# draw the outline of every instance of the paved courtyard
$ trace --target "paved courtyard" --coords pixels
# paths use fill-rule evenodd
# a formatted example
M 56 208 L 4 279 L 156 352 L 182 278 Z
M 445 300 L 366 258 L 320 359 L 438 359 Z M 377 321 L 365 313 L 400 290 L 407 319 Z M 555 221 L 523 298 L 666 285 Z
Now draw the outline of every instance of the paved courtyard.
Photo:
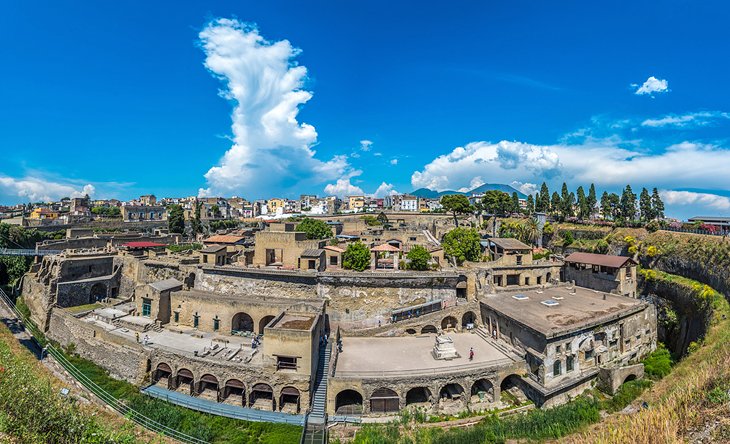
M 436 334 L 390 338 L 356 337 L 343 337 L 343 351 L 339 354 L 336 366 L 336 376 L 399 373 L 411 374 L 418 373 L 438 373 L 447 370 L 456 370 L 460 367 L 486 366 L 500 362 L 510 361 L 509 357 L 479 336 L 472 333 L 452 333 L 449 334 L 460 357 L 450 360 L 436 360 L 431 353 L 435 343 Z M 470 347 L 474 349 L 475 356 L 473 361 L 468 360 Z

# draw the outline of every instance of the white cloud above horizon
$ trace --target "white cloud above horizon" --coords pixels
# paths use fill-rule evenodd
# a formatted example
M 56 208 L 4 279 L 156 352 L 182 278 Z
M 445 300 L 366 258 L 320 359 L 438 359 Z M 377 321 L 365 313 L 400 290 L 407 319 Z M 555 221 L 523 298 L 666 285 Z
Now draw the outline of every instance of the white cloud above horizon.
M 225 152 L 218 165 L 211 167 L 205 175 L 208 187 L 199 189 L 199 195 L 227 194 L 234 193 L 252 196 L 262 196 L 277 188 L 316 184 L 350 177 L 358 173 L 350 164 L 346 155 L 339 155 L 325 161 L 316 158 L 313 148 L 317 141 L 317 132 L 313 125 L 297 121 L 300 108 L 312 98 L 312 93 L 304 89 L 308 69 L 297 64 L 295 59 L 301 53 L 286 40 L 271 42 L 262 37 L 256 27 L 231 19 L 221 18 L 210 22 L 199 34 L 199 41 L 206 56 L 205 67 L 224 84 L 219 94 L 233 103 L 232 121 L 233 145 Z M 361 149 L 370 146 L 361 142 Z
M 730 119 L 730 113 L 717 111 L 701 111 L 678 115 L 676 114 L 671 114 L 658 118 L 652 118 L 642 121 L 641 126 L 645 127 L 656 128 L 672 127 L 677 128 L 698 127 L 707 126 L 720 119 Z
M 631 86 L 638 87 L 635 92 L 636 95 L 649 95 L 653 98 L 655 94 L 666 93 L 669 91 L 668 86 L 668 81 L 664 79 L 659 79 L 651 75 L 641 86 L 635 85 L 635 84 Z
M 659 193 L 666 205 L 679 206 L 692 206 L 717 210 L 730 210 L 730 198 L 715 194 L 689 191 L 675 190 L 663 190 Z
M 82 197 L 86 195 L 93 196 L 96 192 L 96 187 L 89 183 L 85 184 L 68 181 L 60 181 L 44 178 L 39 175 L 27 175 L 21 178 L 0 175 L 0 193 L 26 199 L 35 202 L 41 201 L 45 202 L 58 200 L 64 197 Z

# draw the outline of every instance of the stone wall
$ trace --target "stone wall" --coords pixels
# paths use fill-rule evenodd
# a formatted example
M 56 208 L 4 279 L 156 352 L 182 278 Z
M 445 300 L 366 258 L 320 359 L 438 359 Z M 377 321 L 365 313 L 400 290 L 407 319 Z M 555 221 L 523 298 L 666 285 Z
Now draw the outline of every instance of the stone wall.
M 134 384 L 140 384 L 144 378 L 147 353 L 140 345 L 108 333 L 104 330 L 82 321 L 65 312 L 61 309 L 54 309 L 51 314 L 47 337 L 58 342 L 65 347 L 71 346 L 78 355 L 94 362 L 109 372 L 111 376 L 117 379 L 122 379 Z

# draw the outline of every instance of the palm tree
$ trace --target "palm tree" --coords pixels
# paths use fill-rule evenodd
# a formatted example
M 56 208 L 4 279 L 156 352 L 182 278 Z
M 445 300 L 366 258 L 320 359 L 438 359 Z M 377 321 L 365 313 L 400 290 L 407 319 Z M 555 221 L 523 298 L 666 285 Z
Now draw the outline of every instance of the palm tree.
M 529 218 L 522 227 L 522 233 L 524 237 L 523 240 L 531 244 L 535 243 L 540 231 L 538 221 L 534 218 Z

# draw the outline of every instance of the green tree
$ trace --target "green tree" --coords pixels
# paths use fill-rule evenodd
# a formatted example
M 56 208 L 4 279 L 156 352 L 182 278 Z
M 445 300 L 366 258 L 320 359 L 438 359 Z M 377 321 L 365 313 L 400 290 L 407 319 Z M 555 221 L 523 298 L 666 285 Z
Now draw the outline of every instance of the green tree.
M 571 193 L 568 190 L 567 184 L 564 182 L 562 186 L 560 200 L 560 215 L 562 219 L 565 219 L 573 216 L 573 207 L 575 200 L 575 196 Z
M 651 199 L 652 213 L 654 218 L 664 219 L 664 211 L 665 209 L 664 204 L 659 194 L 657 188 L 653 188 Z
M 371 255 L 370 251 L 364 243 L 358 241 L 348 245 L 343 255 L 343 268 L 358 271 L 363 271 L 370 267 Z
M 215 204 L 211 206 L 211 211 L 213 215 L 214 218 L 220 218 L 221 216 L 221 212 L 220 207 L 216 204 Z
M 511 203 L 510 212 L 513 213 L 519 213 L 520 211 L 519 197 L 517 193 L 518 192 L 513 192 L 511 196 Z
M 631 221 L 635 219 L 636 213 L 636 195 L 634 194 L 630 185 L 627 185 L 623 192 L 621 196 L 620 201 L 619 209 L 621 218 L 627 221 Z
M 561 200 L 560 196 L 557 192 L 553 192 L 551 199 L 550 208 L 550 213 L 554 215 L 556 215 L 560 213 L 561 209 Z
M 498 190 L 489 190 L 484 195 L 482 199 L 482 205 L 485 211 L 493 215 L 503 216 L 509 213 L 512 207 L 512 200 L 509 194 Z
M 526 213 L 529 217 L 530 216 L 535 212 L 535 200 L 532 195 L 528 195 L 526 202 Z
M 329 225 L 325 222 L 321 220 L 309 218 L 304 218 L 296 227 L 296 231 L 305 232 L 308 239 L 326 239 L 332 237 L 332 231 Z
M 427 270 L 431 256 L 428 250 L 424 247 L 420 245 L 414 245 L 411 249 L 406 256 L 409 261 L 408 266 L 409 269 L 418 270 Z
M 184 211 L 181 205 L 173 204 L 167 207 L 168 215 L 168 228 L 170 233 L 174 233 L 183 234 L 185 230 L 185 222 Z
M 445 234 L 442 244 L 445 254 L 455 260 L 458 265 L 466 261 L 478 261 L 481 253 L 480 238 L 478 233 L 475 229 L 458 227 Z M 509 195 L 502 193 L 507 196 L 509 201 Z
M 647 222 L 650 220 L 654 219 L 652 208 L 652 200 L 650 194 L 646 188 L 642 188 L 639 199 L 639 205 L 640 217 L 642 221 Z
M 536 200 L 535 206 L 536 212 L 549 212 L 550 208 L 550 196 L 549 189 L 546 183 L 543 182 L 538 196 Z
M 588 202 L 583 187 L 579 186 L 577 190 L 578 219 L 583 220 L 588 219 L 589 211 Z
M 520 240 L 529 244 L 535 244 L 539 234 L 539 225 L 537 219 L 531 217 L 523 224 L 521 232 Z
M 6 285 L 15 286 L 19 279 L 30 269 L 30 265 L 32 262 L 32 258 L 21 256 L 0 256 L 0 285 Z
M 192 234 L 194 238 L 198 233 L 203 233 L 203 227 L 201 221 L 201 211 L 203 203 L 196 198 L 193 204 L 193 217 L 191 222 Z
M 465 195 L 459 194 L 453 194 L 451 195 L 446 195 L 441 198 L 440 202 L 444 210 L 453 214 L 455 224 L 458 228 L 458 223 L 457 214 L 467 214 L 473 211 L 473 208 Z
M 588 214 L 587 216 L 589 219 L 592 218 L 596 210 L 597 200 L 595 185 L 591 183 L 588 194 L 587 199 Z

